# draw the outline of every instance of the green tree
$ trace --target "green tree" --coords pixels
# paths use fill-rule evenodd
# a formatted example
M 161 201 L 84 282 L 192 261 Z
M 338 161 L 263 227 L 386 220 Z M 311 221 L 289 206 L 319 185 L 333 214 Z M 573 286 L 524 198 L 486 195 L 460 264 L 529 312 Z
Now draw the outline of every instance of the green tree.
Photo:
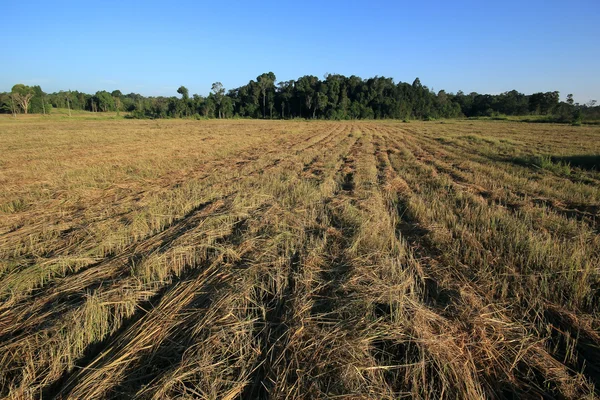
M 69 89 L 69 91 L 64 93 L 64 95 L 66 102 L 68 110 L 69 116 L 70 118 L 71 116 L 71 107 L 70 103 L 71 99 L 71 92 Z
M 328 95 L 324 92 L 319 91 L 317 94 L 317 107 L 315 107 L 323 114 L 329 103 Z
M 213 82 L 211 89 L 214 100 L 218 113 L 218 118 L 222 118 L 223 114 L 222 105 L 223 98 L 225 93 L 225 90 L 221 82 L 215 82 L 214 84 Z
M 266 106 L 267 96 L 268 96 L 267 92 L 274 92 L 275 86 L 274 84 L 276 80 L 276 75 L 272 72 L 264 73 L 257 77 L 258 88 L 259 87 L 262 94 L 263 102 L 263 118 L 266 118 Z
M 181 116 L 185 115 L 188 118 L 193 111 L 194 105 L 194 101 L 189 99 L 189 91 L 185 86 L 181 86 L 177 89 L 177 93 L 181 94 L 183 98 L 181 98 L 176 106 L 176 112 Z
M 0 112 L 5 113 L 10 113 L 12 112 L 11 105 L 11 98 L 10 94 L 4 93 L 0 93 Z
M 37 86 L 32 86 L 33 94 L 34 94 L 30 102 L 29 107 L 29 113 L 35 113 L 46 114 L 47 111 L 49 111 L 49 105 L 46 100 L 46 93 L 44 93 L 39 85 L 35 85 Z
M 309 117 L 312 109 L 313 119 L 315 115 L 315 107 L 312 105 L 316 102 L 314 100 L 317 85 L 319 81 L 317 77 L 313 76 L 302 76 L 297 82 L 296 87 L 298 91 L 304 98 L 304 102 L 306 106 L 307 110 L 307 114 Z
M 189 93 L 188 89 L 184 86 L 180 86 L 177 90 L 177 94 L 178 93 L 182 95 L 182 100 L 186 100 L 189 99 Z
M 294 81 L 286 81 L 278 83 L 278 95 L 280 100 L 281 110 L 281 118 L 285 118 L 286 111 L 286 107 L 289 115 L 290 113 L 290 101 L 293 96 L 294 85 Z
M 558 90 L 553 92 L 544 92 L 535 93 L 529 96 L 529 110 L 533 113 L 546 115 L 553 111 L 558 105 L 559 101 L 559 94 Z
M 0 93 L 0 112 L 9 113 L 14 114 L 12 115 L 16 117 L 17 109 L 17 104 L 16 104 L 14 99 L 12 93 Z
M 206 118 L 215 116 L 215 112 L 216 106 L 213 93 L 212 95 L 211 93 L 205 100 L 202 106 L 202 113 L 204 116 Z
M 574 104 L 573 94 L 568 94 L 567 97 L 567 101 L 566 99 L 567 104 L 569 104 L 571 106 L 575 105 Z
M 113 98 L 115 107 L 118 115 L 120 114 L 121 106 L 122 102 L 121 99 L 123 96 L 121 91 L 119 90 L 114 90 L 111 94 L 111 95 Z
M 22 110 L 24 114 L 28 114 L 30 102 L 34 95 L 34 90 L 32 87 L 21 84 L 17 84 L 12 87 L 11 94 L 13 99 L 16 103 Z
M 223 118 L 230 118 L 233 116 L 234 108 L 233 100 L 228 96 L 224 96 L 222 99 L 221 106 L 221 111 L 220 111 Z
M 98 108 L 103 112 L 111 111 L 115 109 L 115 103 L 113 98 L 109 92 L 105 91 L 97 91 L 94 97 L 95 102 Z

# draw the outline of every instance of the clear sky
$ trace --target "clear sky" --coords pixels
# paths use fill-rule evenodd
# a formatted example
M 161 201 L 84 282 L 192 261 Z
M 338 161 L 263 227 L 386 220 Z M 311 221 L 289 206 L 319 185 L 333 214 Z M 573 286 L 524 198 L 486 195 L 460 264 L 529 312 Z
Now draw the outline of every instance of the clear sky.
M 45 92 L 73 89 L 91 93 L 103 89 L 154 95 L 176 95 L 176 88 L 183 84 L 193 93 L 208 94 L 212 82 L 221 81 L 227 89 L 240 86 L 264 72 L 273 71 L 280 81 L 311 74 L 322 78 L 325 73 L 338 73 L 366 78 L 377 75 L 411 83 L 418 76 L 422 83 L 436 90 L 494 93 L 515 89 L 525 93 L 559 90 L 563 99 L 571 92 L 578 103 L 600 98 L 600 0 L 590 0 L 420 1 L 243 1 L 39 1 L 6 1 L 2 6 L 2 59 L 0 63 L 0 91 L 9 91 L 14 83 L 39 84 Z

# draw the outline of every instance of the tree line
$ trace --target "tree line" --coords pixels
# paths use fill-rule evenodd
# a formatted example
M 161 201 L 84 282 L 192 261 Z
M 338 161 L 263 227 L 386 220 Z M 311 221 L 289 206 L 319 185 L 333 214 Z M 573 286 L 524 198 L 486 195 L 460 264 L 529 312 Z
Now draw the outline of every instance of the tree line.
M 94 112 L 125 111 L 133 118 L 231 118 L 235 117 L 273 119 L 305 118 L 310 119 L 432 119 L 443 118 L 542 115 L 561 121 L 568 122 L 585 118 L 600 119 L 600 110 L 595 101 L 582 105 L 574 102 L 572 95 L 568 95 L 566 102 L 560 102 L 558 91 L 534 93 L 527 95 L 514 90 L 496 95 L 458 92 L 454 94 L 441 90 L 437 92 L 424 85 L 416 78 L 411 84 L 403 82 L 395 83 L 392 78 L 376 77 L 365 79 L 355 76 L 348 77 L 338 74 L 327 74 L 323 79 L 310 75 L 287 81 L 277 81 L 274 72 L 264 73 L 240 87 L 228 90 L 219 82 L 214 83 L 208 96 L 195 95 L 190 96 L 187 87 L 181 86 L 177 91 L 178 96 L 165 96 L 149 97 L 134 93 L 124 94 L 119 91 L 99 91 L 94 94 L 88 94 L 76 91 L 63 91 L 47 94 L 38 86 L 15 85 L 9 93 L 0 93 L 0 113 L 48 113 L 53 108 L 64 108 L 69 110 L 85 110 Z

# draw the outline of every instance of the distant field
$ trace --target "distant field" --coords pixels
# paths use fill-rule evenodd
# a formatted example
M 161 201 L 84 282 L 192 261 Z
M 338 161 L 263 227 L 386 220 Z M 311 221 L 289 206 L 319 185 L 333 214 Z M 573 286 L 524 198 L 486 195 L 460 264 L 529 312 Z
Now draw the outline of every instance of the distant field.
M 374 398 L 593 398 L 600 395 L 600 127 L 498 121 L 376 122 L 135 120 L 71 118 L 60 116 L 0 117 L 0 397 L 13 399 L 192 398 L 228 399 L 283 398 Z
M 66 108 L 53 108 L 46 114 L 18 114 L 16 119 L 10 114 L 0 114 L 0 121 L 15 120 L 23 121 L 21 120 L 31 121 L 35 120 L 40 121 L 55 121 L 59 119 L 81 120 L 84 119 L 100 120 L 115 119 L 122 119 L 130 113 L 126 112 L 92 112 L 81 110 L 69 110 Z

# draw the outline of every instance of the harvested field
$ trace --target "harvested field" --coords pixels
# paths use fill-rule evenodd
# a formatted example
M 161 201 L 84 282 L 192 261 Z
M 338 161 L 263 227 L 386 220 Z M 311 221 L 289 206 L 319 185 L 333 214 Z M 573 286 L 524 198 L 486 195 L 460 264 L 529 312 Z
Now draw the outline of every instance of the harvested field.
M 197 398 L 223 399 L 310 398 L 377 399 L 414 398 L 594 398 L 600 395 L 600 128 L 496 121 L 396 122 L 361 122 L 134 120 L 81 120 L 35 117 L 0 120 L 0 397 L 12 399 Z

